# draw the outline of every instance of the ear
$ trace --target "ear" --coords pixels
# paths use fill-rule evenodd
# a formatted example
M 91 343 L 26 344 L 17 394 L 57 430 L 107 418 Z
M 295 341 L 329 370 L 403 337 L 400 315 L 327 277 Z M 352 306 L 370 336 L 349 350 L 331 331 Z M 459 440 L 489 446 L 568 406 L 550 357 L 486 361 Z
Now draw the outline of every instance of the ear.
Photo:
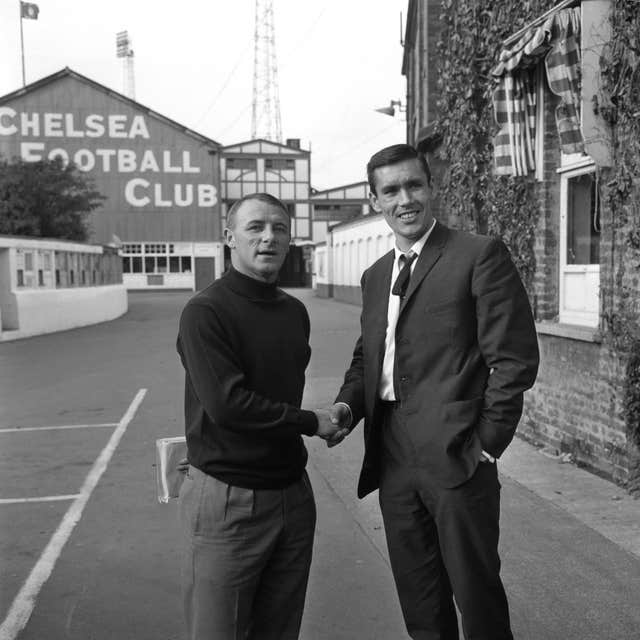
M 226 243 L 231 249 L 235 248 L 235 241 L 233 233 L 233 230 L 227 227 L 224 230 L 224 238 Z
M 369 196 L 369 200 L 371 208 L 377 213 L 379 213 L 382 211 L 378 201 L 377 195 L 370 191 Z

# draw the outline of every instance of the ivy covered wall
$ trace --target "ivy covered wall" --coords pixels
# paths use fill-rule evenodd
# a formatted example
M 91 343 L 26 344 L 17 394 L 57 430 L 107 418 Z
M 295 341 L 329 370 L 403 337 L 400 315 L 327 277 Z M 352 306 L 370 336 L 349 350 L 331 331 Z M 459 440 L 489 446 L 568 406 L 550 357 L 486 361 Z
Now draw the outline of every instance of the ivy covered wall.
M 630 461 L 629 487 L 634 492 L 640 493 L 640 360 L 640 8 L 637 0 L 615 0 L 611 17 L 612 39 L 601 61 L 601 69 L 604 91 L 602 104 L 596 106 L 611 126 L 612 134 L 613 167 L 604 174 L 606 181 L 604 196 L 611 215 L 611 244 L 617 248 L 612 257 L 610 282 L 603 284 L 603 294 L 607 303 L 604 318 L 604 326 L 607 343 L 624 361 L 624 390 L 623 415 L 630 446 L 634 447 Z
M 492 100 L 494 81 L 491 74 L 505 40 L 559 3 L 555 0 L 442 0 L 436 59 L 439 95 L 436 128 L 443 141 L 436 154 L 446 164 L 438 186 L 439 209 L 460 228 L 501 237 L 508 245 L 528 291 L 538 320 L 553 320 L 553 315 L 537 298 L 552 297 L 545 288 L 552 282 L 557 291 L 557 234 L 546 225 L 559 211 L 557 183 L 536 182 L 533 175 L 522 177 L 494 176 L 492 138 L 496 131 Z M 589 344 L 555 338 L 546 340 L 550 359 L 564 345 L 569 356 L 574 352 L 593 368 L 588 373 L 602 383 L 592 394 L 593 404 L 583 407 L 585 414 L 596 411 L 601 425 L 577 437 L 566 438 L 556 429 L 556 441 L 571 442 L 577 457 L 604 472 L 608 463 L 613 478 L 640 492 L 640 249 L 640 13 L 637 0 L 612 0 L 612 39 L 601 62 L 604 93 L 601 102 L 584 108 L 596 108 L 611 126 L 613 167 L 597 167 L 604 211 L 602 241 L 608 248 L 601 252 L 601 321 L 602 343 Z M 556 252 L 538 263 L 535 258 L 546 251 Z M 590 390 L 581 389 L 580 405 Z M 567 412 L 572 410 L 567 396 L 564 400 Z M 556 374 L 564 369 L 558 358 Z M 578 378 L 567 386 L 580 386 Z M 554 424 L 562 425 L 561 415 Z M 618 437 L 610 436 L 618 428 Z
M 539 0 L 478 2 L 474 0 L 443 0 L 441 4 L 441 36 L 437 46 L 439 109 L 438 129 L 443 139 L 438 154 L 449 162 L 439 188 L 440 206 L 456 215 L 462 229 L 501 236 L 507 243 L 530 295 L 535 270 L 534 239 L 539 212 L 537 188 L 533 177 L 514 178 L 493 176 L 492 136 L 496 129 L 491 96 L 495 86 L 490 70 L 496 65 L 504 40 L 557 4 L 554 0 Z

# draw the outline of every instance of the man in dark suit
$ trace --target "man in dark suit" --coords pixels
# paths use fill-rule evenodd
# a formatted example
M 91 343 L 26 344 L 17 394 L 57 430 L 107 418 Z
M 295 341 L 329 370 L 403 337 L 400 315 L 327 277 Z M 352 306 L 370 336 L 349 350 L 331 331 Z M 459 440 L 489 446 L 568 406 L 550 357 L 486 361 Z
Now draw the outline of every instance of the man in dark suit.
M 512 640 L 508 604 L 501 580 L 498 550 L 500 486 L 495 463 L 511 441 L 522 412 L 523 392 L 534 384 L 539 360 L 536 332 L 527 295 L 505 245 L 496 239 L 449 229 L 435 220 L 429 210 L 430 173 L 425 158 L 408 144 L 388 147 L 373 155 L 367 167 L 372 209 L 382 214 L 395 235 L 396 247 L 363 272 L 361 331 L 351 363 L 333 407 L 333 417 L 343 428 L 328 444 L 335 445 L 364 417 L 365 454 L 358 486 L 359 498 L 378 488 L 391 564 L 407 629 L 413 640 L 458 640 L 458 627 L 453 597 L 460 610 L 465 637 L 470 640 Z

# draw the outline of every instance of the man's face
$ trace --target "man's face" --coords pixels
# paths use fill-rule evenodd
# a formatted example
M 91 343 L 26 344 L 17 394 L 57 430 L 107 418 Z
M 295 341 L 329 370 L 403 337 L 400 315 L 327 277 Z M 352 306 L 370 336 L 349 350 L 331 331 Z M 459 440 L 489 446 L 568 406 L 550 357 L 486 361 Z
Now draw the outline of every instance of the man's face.
M 244 274 L 255 279 L 267 282 L 274 282 L 285 259 L 289 247 L 290 235 L 288 216 L 279 207 L 256 200 L 248 200 L 236 211 L 234 228 L 225 228 L 225 239 L 231 250 L 231 260 L 235 269 Z
M 375 169 L 374 174 L 376 193 L 370 193 L 370 202 L 373 209 L 377 212 L 382 214 L 395 235 L 398 248 L 403 251 L 407 251 L 431 226 L 433 218 L 428 209 L 429 186 L 427 176 L 418 159 L 413 158 Z

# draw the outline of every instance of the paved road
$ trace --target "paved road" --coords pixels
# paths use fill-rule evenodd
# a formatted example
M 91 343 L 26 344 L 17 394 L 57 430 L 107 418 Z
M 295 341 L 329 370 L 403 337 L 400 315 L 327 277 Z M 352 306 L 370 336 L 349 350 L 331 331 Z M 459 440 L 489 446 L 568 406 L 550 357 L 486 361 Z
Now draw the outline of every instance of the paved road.
M 0 579 L 0 622 L 10 611 L 12 616 L 1 628 L 0 640 L 13 640 L 24 616 L 30 614 L 19 639 L 128 640 L 177 640 L 182 637 L 179 586 L 178 533 L 175 504 L 159 505 L 155 500 L 153 443 L 157 437 L 178 434 L 182 429 L 182 372 L 174 351 L 177 316 L 189 294 L 131 294 L 129 314 L 111 323 L 0 345 L 0 429 L 21 429 L 0 432 Z M 515 442 L 503 461 L 503 492 L 502 551 L 505 579 L 511 600 L 514 627 L 518 640 L 636 640 L 640 626 L 640 505 L 611 484 L 544 457 L 523 442 Z M 406 639 L 390 574 L 382 527 L 375 496 L 359 502 L 353 495 L 362 442 L 356 433 L 330 452 L 319 439 L 307 440 L 311 455 L 309 469 L 318 503 L 319 518 L 313 567 L 304 620 L 303 640 Z M 332 399 L 356 336 L 358 308 L 312 297 L 309 291 L 296 291 L 311 311 L 313 354 L 305 397 L 306 406 L 321 405 Z M 140 389 L 147 391 L 133 416 L 126 414 Z M 28 428 L 63 425 L 82 428 L 32 431 Z M 58 497 L 67 499 L 29 502 L 24 499 Z

